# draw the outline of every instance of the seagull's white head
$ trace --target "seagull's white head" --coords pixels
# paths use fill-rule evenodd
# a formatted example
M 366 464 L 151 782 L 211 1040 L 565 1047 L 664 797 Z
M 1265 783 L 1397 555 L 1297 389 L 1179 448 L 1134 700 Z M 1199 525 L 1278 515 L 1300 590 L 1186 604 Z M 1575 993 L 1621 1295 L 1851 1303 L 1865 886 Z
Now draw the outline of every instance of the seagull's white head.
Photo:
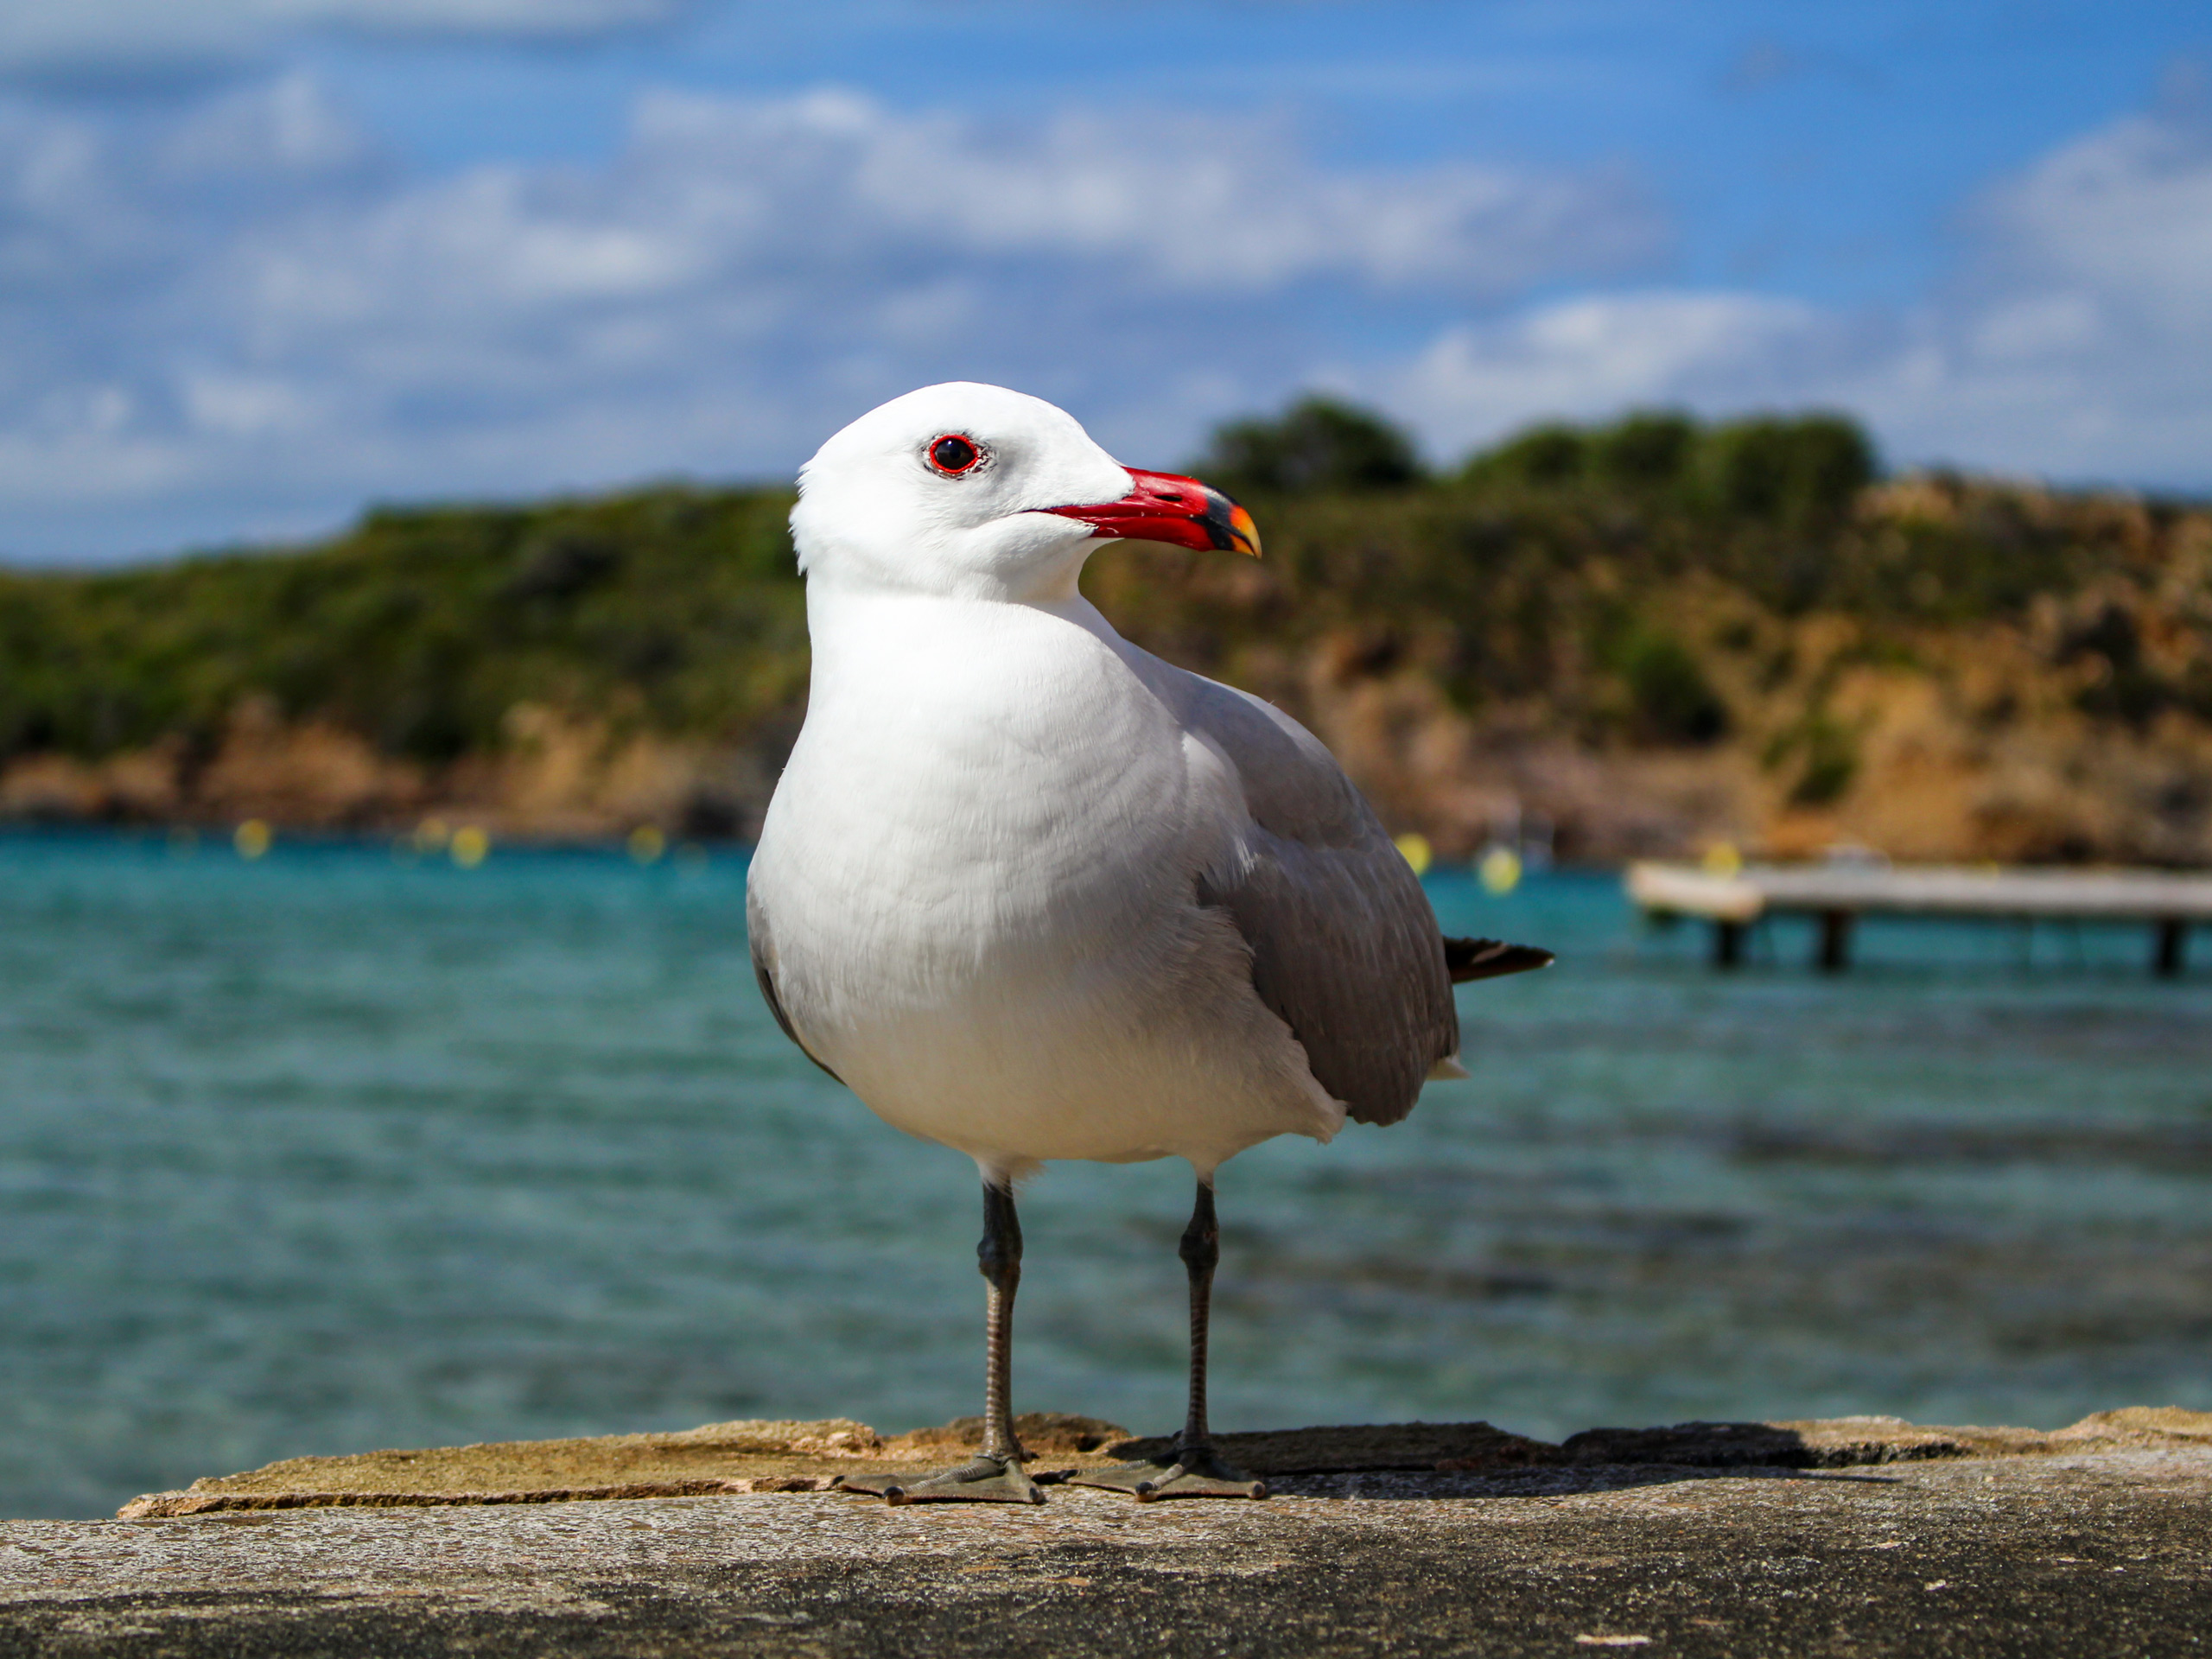
M 855 589 L 1021 601 L 1071 598 L 1085 558 L 1101 537 L 1141 539 L 1259 554 L 1258 537 L 1249 515 L 1222 494 L 1191 479 L 1128 468 L 1115 461 L 1064 410 L 1033 397 L 978 383 L 948 383 L 910 392 L 866 414 L 830 438 L 802 470 L 791 524 L 800 563 L 810 581 Z

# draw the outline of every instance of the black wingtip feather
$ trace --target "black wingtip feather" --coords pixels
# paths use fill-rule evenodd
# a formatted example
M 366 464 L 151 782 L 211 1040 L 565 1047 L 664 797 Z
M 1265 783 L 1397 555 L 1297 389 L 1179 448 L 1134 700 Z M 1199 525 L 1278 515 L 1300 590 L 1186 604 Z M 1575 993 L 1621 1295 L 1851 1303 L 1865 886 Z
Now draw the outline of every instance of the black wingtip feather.
M 1548 967 L 1555 960 L 1554 953 L 1542 948 L 1510 944 L 1496 940 L 1446 937 L 1443 940 L 1446 968 L 1452 982 L 1459 984 Z

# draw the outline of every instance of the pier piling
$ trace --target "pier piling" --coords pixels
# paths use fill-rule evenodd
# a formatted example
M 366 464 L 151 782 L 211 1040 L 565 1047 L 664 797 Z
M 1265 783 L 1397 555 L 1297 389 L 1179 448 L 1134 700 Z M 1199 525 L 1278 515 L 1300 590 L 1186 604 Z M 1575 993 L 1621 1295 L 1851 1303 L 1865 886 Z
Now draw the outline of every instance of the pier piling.
M 1848 966 L 1850 942 L 1854 918 L 1853 912 L 1842 909 L 1827 909 L 1820 913 L 1820 938 L 1817 964 L 1823 972 L 1838 973 Z
M 2186 935 L 2188 924 L 2183 919 L 2165 917 L 2158 922 L 2153 971 L 2161 977 L 2173 977 L 2180 976 L 2185 969 Z
M 1713 961 L 1716 969 L 1731 969 L 1741 965 L 1745 925 L 1736 920 L 1720 918 L 1714 921 L 1713 938 Z

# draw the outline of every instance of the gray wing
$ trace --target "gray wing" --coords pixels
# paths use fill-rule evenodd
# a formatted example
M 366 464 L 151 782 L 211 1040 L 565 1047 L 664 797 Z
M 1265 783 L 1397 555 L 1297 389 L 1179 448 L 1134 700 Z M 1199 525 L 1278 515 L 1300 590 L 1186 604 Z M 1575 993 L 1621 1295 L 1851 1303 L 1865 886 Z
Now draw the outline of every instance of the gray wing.
M 773 977 L 774 953 L 766 911 L 757 887 L 748 880 L 747 896 L 747 940 L 756 981 L 769 1010 L 782 1033 L 823 1072 L 842 1084 L 842 1078 L 807 1047 L 796 1031 L 785 1009 Z
M 1408 1115 L 1432 1065 L 1459 1049 L 1459 1032 L 1440 926 L 1416 878 L 1363 798 L 1318 740 L 1273 707 L 1228 687 L 1186 675 L 1183 723 L 1235 766 L 1254 824 L 1228 856 L 1199 877 L 1199 900 L 1227 910 L 1251 950 L 1254 988 L 1303 1045 L 1314 1077 L 1360 1122 L 1389 1124 Z

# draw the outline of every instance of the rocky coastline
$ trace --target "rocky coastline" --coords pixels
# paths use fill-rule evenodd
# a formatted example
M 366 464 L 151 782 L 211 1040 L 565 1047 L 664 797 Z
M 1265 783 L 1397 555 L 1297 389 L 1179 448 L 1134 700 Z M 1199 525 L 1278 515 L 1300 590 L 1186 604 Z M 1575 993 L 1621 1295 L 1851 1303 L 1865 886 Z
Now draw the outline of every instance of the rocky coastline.
M 1503 842 L 1531 857 L 1594 863 L 1726 849 L 1782 860 L 1856 846 L 1901 861 L 2212 865 L 2212 509 L 1929 475 L 1877 482 L 1797 513 L 1596 480 L 1554 483 L 1471 467 L 1469 474 L 1387 492 L 1260 499 L 1268 556 L 1230 562 L 1166 548 L 1119 547 L 1092 560 L 1085 591 L 1130 639 L 1179 664 L 1264 696 L 1308 724 L 1337 753 L 1394 833 L 1418 833 L 1450 860 Z M 403 836 L 442 823 L 505 841 L 750 839 L 804 713 L 804 603 L 776 491 L 666 491 L 523 507 L 384 510 L 324 546 L 194 559 L 97 575 L 0 575 L 0 821 Z

